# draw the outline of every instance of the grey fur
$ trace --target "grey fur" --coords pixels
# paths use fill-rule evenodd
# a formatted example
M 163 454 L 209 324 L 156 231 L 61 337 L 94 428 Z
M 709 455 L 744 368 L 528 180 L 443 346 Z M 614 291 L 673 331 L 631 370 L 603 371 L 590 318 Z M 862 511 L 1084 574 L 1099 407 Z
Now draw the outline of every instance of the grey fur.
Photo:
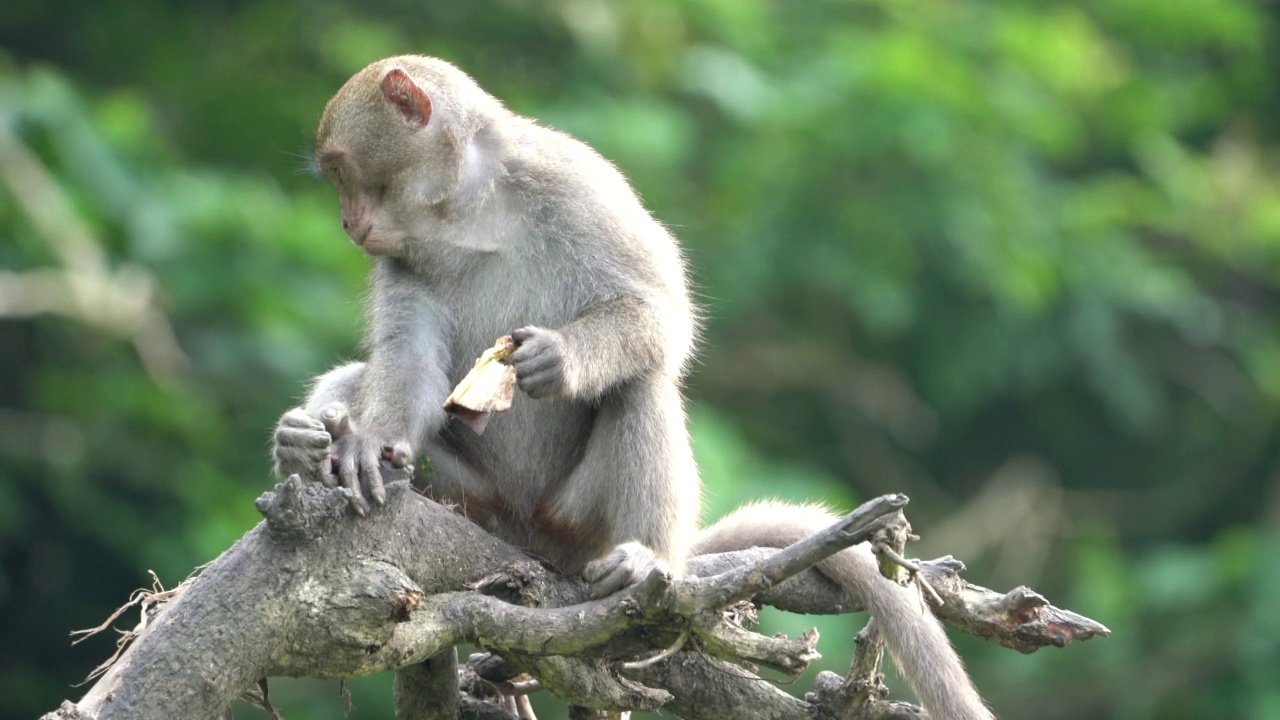
M 821 572 L 864 601 L 870 614 L 877 619 L 883 637 L 898 667 L 932 717 L 938 720 L 989 720 L 994 717 L 976 690 L 941 626 L 917 590 L 900 586 L 881 575 L 868 545 L 864 543 L 843 551 L 817 564 Z M 839 518 L 822 507 L 811 505 L 798 506 L 766 501 L 744 506 L 701 532 L 692 550 L 694 554 L 718 553 L 753 546 L 782 548 L 802 539 L 816 530 L 834 523 Z
M 697 517 L 698 479 L 686 431 L 679 382 L 693 345 L 695 318 L 676 241 L 645 209 L 617 170 L 583 143 L 510 113 L 457 69 L 431 58 L 403 57 L 377 62 L 348 82 L 326 109 L 317 138 L 318 161 L 343 194 L 348 232 L 376 258 L 371 281 L 366 363 L 342 366 L 318 380 L 304 408 L 313 415 L 334 400 L 350 403 L 353 432 L 332 447 L 343 484 L 362 491 L 358 505 L 373 499 L 381 447 L 401 443 L 431 459 L 431 493 L 454 504 L 491 531 L 573 574 L 627 541 L 640 542 L 676 568 L 683 562 Z M 479 437 L 451 421 L 441 407 L 450 390 L 495 338 L 514 331 L 521 344 L 512 359 L 523 395 Z M 378 91 L 380 82 L 398 67 L 429 95 L 433 115 L 425 127 L 412 127 Z M 314 461 L 314 427 L 298 449 L 288 445 L 282 419 L 276 462 L 282 473 Z
M 619 172 L 585 144 L 510 113 L 457 68 L 433 58 L 406 56 L 376 62 L 347 82 L 325 109 L 317 136 L 317 162 L 340 192 L 344 228 L 375 260 L 371 275 L 366 363 L 346 364 L 317 379 L 303 408 L 286 413 L 276 431 L 276 471 L 335 481 L 326 472 L 335 467 L 343 484 L 357 491 L 357 510 L 379 500 L 378 458 L 402 461 L 425 453 L 431 462 L 430 491 L 494 533 L 570 573 L 584 573 L 603 594 L 635 581 L 659 562 L 680 573 L 695 532 L 700 492 L 679 386 L 695 340 L 697 318 L 686 287 L 684 264 L 674 239 L 647 211 Z M 990 717 L 932 616 L 850 551 L 823 565 L 830 575 L 866 599 L 935 718 Z M 494 339 L 510 332 L 521 345 L 512 359 L 523 394 L 479 436 L 451 420 L 442 409 L 443 399 Z M 699 549 L 788 543 L 825 525 L 829 519 L 812 508 L 776 508 L 770 515 L 745 511 L 709 530 Z M 326 447 L 319 413 L 335 402 L 350 405 L 350 432 Z

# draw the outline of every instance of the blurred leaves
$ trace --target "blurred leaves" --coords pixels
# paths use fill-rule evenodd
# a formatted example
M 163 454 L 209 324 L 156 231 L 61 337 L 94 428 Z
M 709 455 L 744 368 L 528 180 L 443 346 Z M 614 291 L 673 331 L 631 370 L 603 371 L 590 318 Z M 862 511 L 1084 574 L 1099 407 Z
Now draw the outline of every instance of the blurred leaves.
M 162 374 L 140 349 L 137 328 L 92 321 L 107 304 L 66 304 L 82 312 L 11 313 L 0 325 L 0 639 L 24 652 L 0 661 L 0 681 L 18 718 L 48 710 L 105 650 L 66 650 L 65 629 L 95 624 L 153 569 L 172 584 L 256 522 L 250 500 L 267 486 L 267 430 L 313 375 L 356 352 L 364 262 L 341 234 L 331 192 L 302 173 L 312 126 L 329 94 L 368 60 L 407 51 L 452 59 L 513 108 L 585 139 L 621 167 L 656 214 L 682 238 L 708 319 L 703 355 L 690 382 L 693 432 L 706 483 L 707 519 L 761 495 L 816 499 L 843 506 L 876 492 L 906 491 L 929 551 L 964 553 L 974 579 L 1013 577 L 1115 630 L 1106 642 L 1023 658 L 962 641 L 965 658 L 997 711 L 1008 716 L 1157 718 L 1276 715 L 1280 694 L 1267 674 L 1280 653 L 1269 601 L 1278 591 L 1280 332 L 1280 119 L 1275 8 L 1253 0 L 1096 0 L 1077 2 L 650 0 L 407 4 L 391 0 L 363 4 L 104 0 L 65 7 L 11 0 L 0 11 L 0 124 L 53 180 L 67 206 L 36 205 L 79 234 L 50 233 L 11 188 L 0 191 L 0 295 L 17 275 L 91 264 L 106 281 L 148 279 L 145 306 L 171 326 L 186 364 Z M 851 626 L 829 625 L 823 653 L 841 663 Z M 382 680 L 357 693 L 357 706 L 387 708 Z M 336 716 L 336 698 L 310 716 Z

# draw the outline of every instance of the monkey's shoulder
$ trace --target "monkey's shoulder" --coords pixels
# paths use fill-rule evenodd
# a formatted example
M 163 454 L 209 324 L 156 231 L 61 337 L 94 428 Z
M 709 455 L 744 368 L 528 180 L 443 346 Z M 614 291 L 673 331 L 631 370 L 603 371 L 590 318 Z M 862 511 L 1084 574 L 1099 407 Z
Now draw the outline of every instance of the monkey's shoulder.
M 638 198 L 621 172 L 607 159 L 587 144 L 561 131 L 529 122 L 507 139 L 504 150 L 505 184 L 513 191 L 521 195 L 530 206 L 559 209 L 562 214 L 593 214 L 644 211 Z

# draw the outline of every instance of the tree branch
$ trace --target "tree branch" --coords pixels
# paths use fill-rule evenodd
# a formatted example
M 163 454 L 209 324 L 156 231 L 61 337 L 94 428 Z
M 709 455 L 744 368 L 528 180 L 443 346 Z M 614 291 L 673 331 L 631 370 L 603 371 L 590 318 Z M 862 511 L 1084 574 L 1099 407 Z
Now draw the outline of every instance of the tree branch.
M 397 669 L 396 704 L 399 718 L 476 717 L 490 712 L 458 692 L 453 646 L 465 642 L 492 650 L 505 680 L 526 672 L 542 687 L 575 704 L 602 710 L 665 708 L 687 718 L 736 717 L 768 709 L 771 717 L 806 717 L 828 701 L 818 692 L 807 701 L 790 696 L 735 663 L 757 663 L 798 674 L 816 655 L 816 632 L 796 640 L 763 637 L 745 630 L 723 611 L 748 598 L 803 612 L 846 612 L 862 606 L 810 567 L 816 562 L 900 522 L 905 496 L 887 496 L 871 501 L 834 525 L 784 550 L 758 549 L 690 559 L 688 579 L 676 579 L 659 570 L 622 593 L 591 602 L 582 582 L 557 575 L 463 518 L 412 492 L 406 481 L 389 483 L 387 501 L 362 519 L 350 514 L 346 490 L 301 483 L 295 476 L 258 500 L 265 519 L 160 608 L 131 646 L 78 703 L 65 705 L 45 718 L 154 719 L 177 717 L 214 720 L 257 679 L 270 676 L 345 677 Z M 1024 587 L 1004 595 L 967 584 L 957 576 L 962 565 L 947 558 L 921 567 L 945 601 L 938 614 L 965 630 L 1024 651 L 1108 632 L 1101 625 L 1054 607 Z M 849 718 L 885 712 L 890 704 L 874 701 Z M 623 663 L 665 651 L 669 656 L 644 663 Z

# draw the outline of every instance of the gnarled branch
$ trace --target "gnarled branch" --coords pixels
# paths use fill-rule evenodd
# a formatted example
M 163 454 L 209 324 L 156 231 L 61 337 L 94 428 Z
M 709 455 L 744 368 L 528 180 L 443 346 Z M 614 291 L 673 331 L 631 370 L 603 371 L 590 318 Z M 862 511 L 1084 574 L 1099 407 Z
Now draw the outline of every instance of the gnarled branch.
M 544 688 L 576 704 L 600 710 L 665 708 L 687 718 L 738 717 L 767 708 L 772 717 L 808 717 L 818 709 L 833 717 L 879 717 L 899 706 L 872 699 L 851 715 L 838 710 L 832 692 L 818 692 L 801 701 L 762 681 L 737 663 L 756 663 L 798 673 L 815 657 L 816 632 L 797 640 L 763 637 L 746 631 L 723 611 L 746 598 L 804 612 L 848 612 L 862 605 L 809 567 L 901 520 L 904 495 L 879 497 L 828 528 L 784 550 L 758 549 L 690 559 L 688 578 L 676 579 L 658 570 L 633 587 L 602 600 L 591 600 L 582 582 L 555 574 L 460 516 L 414 493 L 405 481 L 388 484 L 388 500 L 363 519 L 350 514 L 345 490 L 303 484 L 295 476 L 258 500 L 267 521 L 249 532 L 160 609 L 122 656 L 76 704 L 67 703 L 45 718 L 214 719 L 259 678 L 275 676 L 345 677 L 399 669 L 396 704 L 400 718 L 475 716 L 490 712 L 459 693 L 452 647 L 466 641 L 494 652 L 486 672 L 507 684 L 522 672 L 536 678 L 518 683 L 523 689 Z M 919 566 L 944 601 L 937 614 L 961 629 L 1024 651 L 1108 633 L 1104 626 L 1054 607 L 1024 587 L 1003 595 L 965 583 L 958 575 L 963 566 L 949 558 Z M 430 694 L 452 695 L 432 703 Z

